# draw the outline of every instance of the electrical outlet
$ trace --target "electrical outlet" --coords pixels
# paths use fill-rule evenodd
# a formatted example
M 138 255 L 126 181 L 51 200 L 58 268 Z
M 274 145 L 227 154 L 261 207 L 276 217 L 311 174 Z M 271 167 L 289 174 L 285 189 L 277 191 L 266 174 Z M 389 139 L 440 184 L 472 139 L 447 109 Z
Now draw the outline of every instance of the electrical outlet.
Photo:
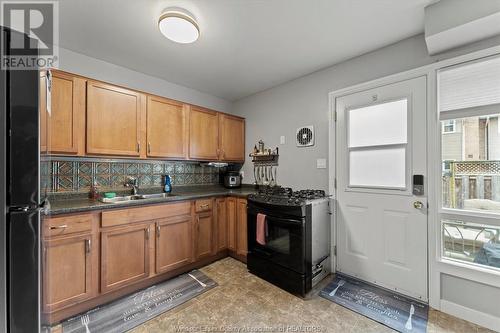
M 281 145 L 285 144 L 286 141 L 285 136 L 280 136 L 280 144 L 283 144 Z
M 317 159 L 317 169 L 326 169 L 327 167 L 327 160 L 323 158 L 319 158 L 321 159 Z

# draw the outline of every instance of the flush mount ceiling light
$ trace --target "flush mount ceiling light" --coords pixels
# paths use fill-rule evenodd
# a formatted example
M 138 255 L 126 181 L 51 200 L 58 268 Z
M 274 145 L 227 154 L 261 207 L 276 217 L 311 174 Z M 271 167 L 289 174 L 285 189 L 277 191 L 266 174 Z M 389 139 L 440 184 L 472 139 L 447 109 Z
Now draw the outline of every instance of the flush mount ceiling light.
M 179 43 L 186 44 L 195 42 L 198 38 L 200 33 L 198 24 L 195 20 L 189 13 L 176 9 L 174 10 L 166 10 L 160 15 L 158 23 L 159 29 L 164 36 L 173 41 Z

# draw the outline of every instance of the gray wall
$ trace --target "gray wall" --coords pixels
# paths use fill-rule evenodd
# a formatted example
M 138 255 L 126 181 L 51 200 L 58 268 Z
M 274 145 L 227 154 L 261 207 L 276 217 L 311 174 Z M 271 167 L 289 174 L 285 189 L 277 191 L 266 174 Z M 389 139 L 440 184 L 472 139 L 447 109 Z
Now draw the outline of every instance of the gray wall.
M 392 74 L 415 68 L 446 58 L 500 44 L 500 38 L 491 39 L 440 55 L 432 57 L 428 55 L 423 34 L 419 35 L 378 50 L 333 66 L 281 85 L 237 101 L 233 106 L 233 112 L 247 119 L 246 137 L 247 153 L 259 139 L 263 139 L 267 145 L 280 147 L 280 164 L 278 174 L 278 182 L 282 185 L 303 188 L 328 189 L 328 169 L 316 169 L 316 158 L 328 158 L 328 93 L 340 89 Z M 297 126 L 314 125 L 316 134 L 316 143 L 314 147 L 306 148 L 296 148 L 295 143 L 295 133 Z M 253 183 L 253 168 L 248 156 L 243 168 L 245 174 L 244 183 Z M 281 135 L 286 136 L 286 145 L 279 145 Z
M 92 78 L 158 95 L 224 112 L 230 112 L 232 107 L 232 103 L 226 100 L 192 89 L 182 86 L 151 76 L 123 67 L 62 48 L 59 48 L 59 69 Z

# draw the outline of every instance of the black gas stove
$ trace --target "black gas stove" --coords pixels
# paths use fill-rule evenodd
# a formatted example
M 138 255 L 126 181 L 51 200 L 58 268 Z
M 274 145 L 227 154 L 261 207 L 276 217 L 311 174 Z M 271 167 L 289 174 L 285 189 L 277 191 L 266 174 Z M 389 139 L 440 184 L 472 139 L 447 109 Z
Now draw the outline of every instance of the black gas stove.
M 258 193 L 249 195 L 249 199 L 255 202 L 265 203 L 270 204 L 284 206 L 302 206 L 306 204 L 312 200 L 324 198 L 326 196 L 325 191 L 321 190 L 304 190 L 294 191 L 288 187 L 282 187 L 276 186 L 274 187 L 267 187 L 259 189 Z
M 329 202 L 324 190 L 308 190 L 294 191 L 290 188 L 282 187 L 266 187 L 248 197 L 247 220 L 247 231 L 248 243 L 247 266 L 250 272 L 290 292 L 304 296 L 316 284 L 329 273 L 330 233 L 330 215 Z

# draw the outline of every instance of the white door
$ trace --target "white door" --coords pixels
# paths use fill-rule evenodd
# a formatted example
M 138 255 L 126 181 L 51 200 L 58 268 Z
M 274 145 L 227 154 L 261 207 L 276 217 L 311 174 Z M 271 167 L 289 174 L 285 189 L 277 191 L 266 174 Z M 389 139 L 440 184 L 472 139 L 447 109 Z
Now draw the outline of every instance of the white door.
M 422 175 L 426 185 L 426 76 L 408 80 L 336 98 L 337 122 L 336 126 L 337 176 L 337 271 L 347 274 L 415 298 L 427 301 L 427 185 L 422 194 L 416 196 L 413 192 L 415 174 L 417 184 Z

